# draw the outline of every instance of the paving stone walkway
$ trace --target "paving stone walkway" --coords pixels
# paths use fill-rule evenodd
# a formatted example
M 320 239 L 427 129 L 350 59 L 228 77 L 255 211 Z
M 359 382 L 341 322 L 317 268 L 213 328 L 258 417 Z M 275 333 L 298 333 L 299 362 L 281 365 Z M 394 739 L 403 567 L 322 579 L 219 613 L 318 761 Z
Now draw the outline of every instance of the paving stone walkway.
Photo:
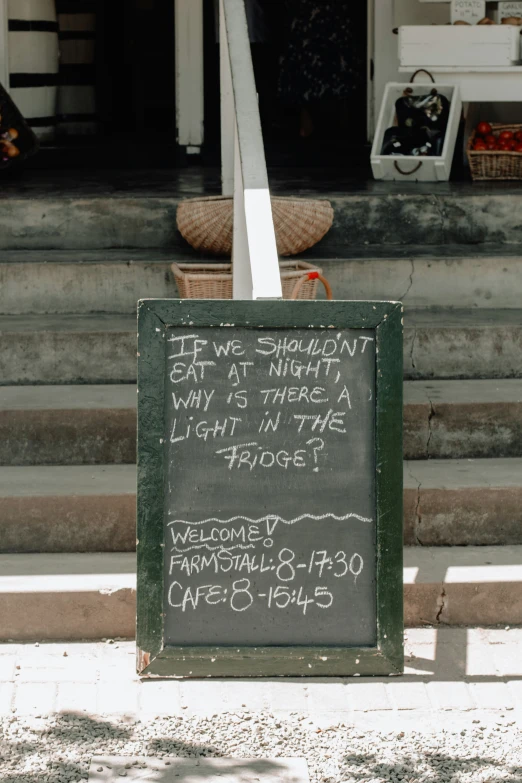
M 500 720 L 522 726 L 522 628 L 495 629 L 424 628 L 408 630 L 405 635 L 406 674 L 399 678 L 368 678 L 220 680 L 139 680 L 135 673 L 134 642 L 7 644 L 0 645 L 0 715 L 41 716 L 64 712 L 135 719 L 150 716 L 214 716 L 227 713 L 266 712 L 282 716 L 292 713 L 304 713 L 319 724 L 337 722 L 352 725 L 428 727 L 458 721 Z

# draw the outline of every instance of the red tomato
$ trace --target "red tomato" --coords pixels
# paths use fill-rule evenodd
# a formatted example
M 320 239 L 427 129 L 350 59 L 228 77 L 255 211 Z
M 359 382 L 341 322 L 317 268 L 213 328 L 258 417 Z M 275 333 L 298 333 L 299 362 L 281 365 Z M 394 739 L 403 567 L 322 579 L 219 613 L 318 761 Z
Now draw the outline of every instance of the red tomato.
M 511 141 L 514 139 L 514 135 L 512 131 L 507 130 L 500 132 L 499 137 L 498 137 L 500 141 Z
M 474 150 L 477 151 L 484 151 L 488 149 L 487 145 L 483 139 L 477 139 L 474 144 Z
M 522 140 L 515 145 L 514 151 L 518 153 L 522 153 Z
M 522 131 L 517 131 L 515 134 L 515 140 L 520 143 L 522 143 Z
M 499 149 L 499 148 L 496 142 L 488 142 L 487 145 L 487 150 L 490 151 L 495 151 Z
M 477 126 L 477 133 L 482 136 L 487 136 L 487 135 L 492 133 L 492 127 L 489 123 L 485 122 L 480 122 Z
M 497 139 L 493 134 L 489 134 L 484 137 L 484 141 L 488 144 L 491 143 L 495 144 L 497 143 Z

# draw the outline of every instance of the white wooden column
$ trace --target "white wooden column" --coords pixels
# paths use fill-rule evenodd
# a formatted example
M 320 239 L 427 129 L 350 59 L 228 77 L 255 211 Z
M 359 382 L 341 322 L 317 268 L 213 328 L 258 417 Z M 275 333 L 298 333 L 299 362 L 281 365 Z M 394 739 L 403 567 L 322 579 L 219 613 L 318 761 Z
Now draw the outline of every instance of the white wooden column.
M 203 41 L 203 0 L 175 0 L 175 58 L 176 80 L 176 110 L 178 143 L 186 147 L 189 154 L 198 154 L 204 139 L 204 77 L 203 66 L 204 62 Z
M 9 91 L 9 74 L 8 41 L 8 0 L 0 0 L 0 82 L 7 91 Z

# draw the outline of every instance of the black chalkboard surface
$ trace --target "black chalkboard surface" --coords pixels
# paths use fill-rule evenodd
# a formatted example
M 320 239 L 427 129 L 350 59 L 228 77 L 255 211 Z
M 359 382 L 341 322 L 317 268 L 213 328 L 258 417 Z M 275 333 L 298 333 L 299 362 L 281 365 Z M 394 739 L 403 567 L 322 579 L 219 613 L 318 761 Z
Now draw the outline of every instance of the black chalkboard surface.
M 396 674 L 402 670 L 402 349 L 401 306 L 396 303 L 239 302 L 144 300 L 139 306 L 138 471 L 138 669 L 142 675 L 231 676 L 282 674 Z

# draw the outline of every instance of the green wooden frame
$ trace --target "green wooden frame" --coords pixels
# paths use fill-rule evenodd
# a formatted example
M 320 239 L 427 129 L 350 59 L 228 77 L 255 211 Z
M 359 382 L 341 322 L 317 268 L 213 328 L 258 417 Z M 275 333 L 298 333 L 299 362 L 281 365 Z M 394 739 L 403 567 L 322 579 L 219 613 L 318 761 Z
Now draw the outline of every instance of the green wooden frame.
M 177 677 L 300 676 L 386 675 L 403 673 L 403 625 L 402 400 L 403 380 L 402 305 L 396 302 L 303 301 L 149 300 L 141 300 L 138 305 L 138 479 L 137 510 L 137 670 L 141 676 Z M 216 326 L 243 328 L 341 328 L 374 329 L 376 334 L 376 426 L 377 634 L 377 646 L 359 647 L 165 647 L 163 641 L 164 471 L 164 411 L 167 328 L 189 325 L 195 328 Z

